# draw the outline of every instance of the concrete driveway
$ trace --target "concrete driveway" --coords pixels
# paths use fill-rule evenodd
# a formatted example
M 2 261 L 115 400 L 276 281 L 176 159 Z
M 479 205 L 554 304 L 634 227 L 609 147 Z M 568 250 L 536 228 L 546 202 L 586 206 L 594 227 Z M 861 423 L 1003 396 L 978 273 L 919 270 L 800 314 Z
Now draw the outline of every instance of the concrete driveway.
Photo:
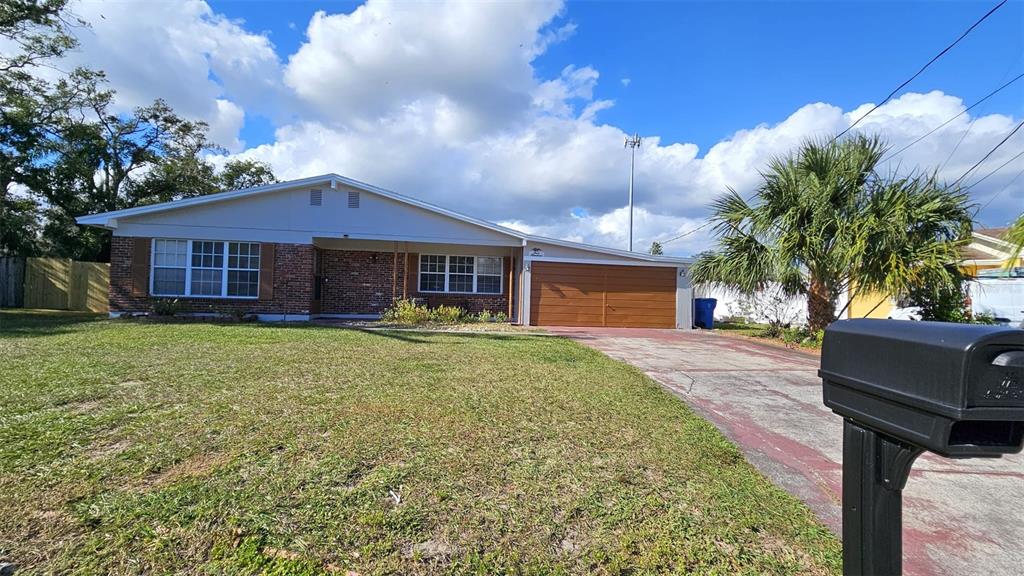
M 551 330 L 638 367 L 707 418 L 742 449 L 751 463 L 782 487 L 808 504 L 823 522 L 841 534 L 841 506 L 842 420 L 822 405 L 821 384 L 816 374 L 818 357 L 803 353 L 713 333 L 646 329 L 560 328 Z M 1018 454 L 1000 459 L 955 461 L 928 454 L 918 458 L 904 493 L 904 573 L 910 575 L 951 574 L 1024 575 L 1024 455 Z

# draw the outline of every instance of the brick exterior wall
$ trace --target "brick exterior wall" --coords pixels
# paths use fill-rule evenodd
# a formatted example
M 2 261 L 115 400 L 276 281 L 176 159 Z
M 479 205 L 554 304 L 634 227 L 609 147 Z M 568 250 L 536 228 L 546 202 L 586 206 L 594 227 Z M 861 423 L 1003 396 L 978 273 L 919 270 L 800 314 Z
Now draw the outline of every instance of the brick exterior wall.
M 319 250 L 323 264 L 324 281 L 320 309 L 323 314 L 379 314 L 390 305 L 393 296 L 401 298 L 405 286 L 409 298 L 422 299 L 429 306 L 454 305 L 473 313 L 488 310 L 495 312 L 508 312 L 508 280 L 511 258 L 504 258 L 505 276 L 503 282 L 503 294 L 493 295 L 420 293 L 418 289 L 418 254 L 408 253 L 409 274 L 407 284 L 403 285 L 406 259 L 404 253 L 398 253 L 396 274 L 395 253 L 389 252 Z
M 509 278 L 512 273 L 511 258 L 504 257 L 503 294 L 496 295 L 419 293 L 418 288 L 418 254 L 408 253 L 409 277 L 404 279 L 406 256 L 399 252 L 396 264 L 394 252 L 327 250 L 301 244 L 275 244 L 273 298 L 259 300 L 177 297 L 186 312 L 281 314 L 379 314 L 390 305 L 393 297 L 402 298 L 404 283 L 409 297 L 421 299 L 429 306 L 452 305 L 461 307 L 472 313 L 488 310 L 507 313 L 509 309 Z M 133 273 L 132 261 L 135 238 L 114 236 L 112 240 L 109 299 L 111 312 L 149 312 L 156 297 L 133 295 Z M 314 301 L 314 252 L 320 260 L 322 278 L 319 302 Z
M 313 295 L 313 246 L 300 244 L 275 244 L 274 273 L 274 286 L 272 298 L 259 300 L 193 297 L 177 297 L 185 312 L 279 314 L 309 314 Z M 109 297 L 110 311 L 120 313 L 151 312 L 153 301 L 163 297 L 133 295 L 132 261 L 135 238 L 114 236 L 112 240 Z
M 398 253 L 397 280 L 395 274 L 395 254 L 388 252 L 326 250 L 318 249 L 322 264 L 323 283 L 321 289 L 320 312 L 326 314 L 380 314 L 391 304 L 393 297 L 401 298 L 404 269 L 404 254 Z

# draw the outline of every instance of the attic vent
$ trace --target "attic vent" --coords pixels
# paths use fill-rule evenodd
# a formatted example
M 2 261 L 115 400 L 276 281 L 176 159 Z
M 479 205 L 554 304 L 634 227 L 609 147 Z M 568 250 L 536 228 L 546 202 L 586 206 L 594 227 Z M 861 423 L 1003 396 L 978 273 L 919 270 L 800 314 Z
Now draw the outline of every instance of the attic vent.
M 348 191 L 348 208 L 359 208 L 360 200 L 360 193 L 357 191 Z
M 310 190 L 309 203 L 312 206 L 322 206 L 322 190 L 318 189 L 313 189 L 315 190 Z

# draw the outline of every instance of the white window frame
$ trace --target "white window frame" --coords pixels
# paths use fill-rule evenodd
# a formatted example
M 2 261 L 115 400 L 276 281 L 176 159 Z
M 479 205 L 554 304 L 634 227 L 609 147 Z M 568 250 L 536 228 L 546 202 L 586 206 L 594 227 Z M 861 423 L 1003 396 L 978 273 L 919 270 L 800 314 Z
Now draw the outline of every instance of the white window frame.
M 475 256 L 459 254 L 420 254 L 417 263 L 417 289 L 418 293 L 439 294 L 458 294 L 488 296 L 504 296 L 504 258 L 500 256 Z M 451 258 L 473 258 L 473 291 L 449 291 L 449 280 L 451 273 Z M 444 277 L 444 291 L 422 289 L 422 261 L 424 256 L 437 257 L 443 258 L 445 266 Z M 479 265 L 478 258 L 493 258 L 498 260 L 500 268 L 499 277 L 499 292 L 478 292 Z M 483 276 L 496 276 L 493 274 L 483 274 Z
M 262 245 L 258 242 L 231 240 L 210 240 L 171 238 L 153 238 L 150 243 L 149 294 L 155 297 L 205 299 L 257 300 L 259 296 L 259 275 L 257 281 L 257 296 L 235 296 L 227 295 L 229 262 L 228 257 L 230 243 L 256 244 L 258 251 Z M 182 241 L 187 242 L 184 294 L 166 294 L 156 293 L 154 288 L 156 263 L 156 250 L 157 240 Z M 191 294 L 193 242 L 219 242 L 222 246 L 221 295 L 195 295 Z M 164 265 L 159 268 L 168 268 Z M 207 268 L 197 267 L 202 270 Z M 237 268 L 231 270 L 243 270 Z M 260 269 L 254 270 L 259 273 Z M 262 258 L 260 264 L 262 269 Z

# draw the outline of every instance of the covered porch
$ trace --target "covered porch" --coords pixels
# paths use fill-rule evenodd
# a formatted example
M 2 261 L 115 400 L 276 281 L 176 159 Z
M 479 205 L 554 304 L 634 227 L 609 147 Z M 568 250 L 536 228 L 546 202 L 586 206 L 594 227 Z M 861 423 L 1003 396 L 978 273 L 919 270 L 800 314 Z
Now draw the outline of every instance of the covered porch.
M 432 307 L 442 305 L 458 306 L 472 313 L 488 310 L 495 313 L 504 312 L 514 323 L 519 321 L 519 296 L 521 292 L 523 245 L 472 244 L 314 237 L 313 242 L 313 289 L 310 313 L 312 317 L 366 319 L 378 318 L 396 299 L 415 299 Z

